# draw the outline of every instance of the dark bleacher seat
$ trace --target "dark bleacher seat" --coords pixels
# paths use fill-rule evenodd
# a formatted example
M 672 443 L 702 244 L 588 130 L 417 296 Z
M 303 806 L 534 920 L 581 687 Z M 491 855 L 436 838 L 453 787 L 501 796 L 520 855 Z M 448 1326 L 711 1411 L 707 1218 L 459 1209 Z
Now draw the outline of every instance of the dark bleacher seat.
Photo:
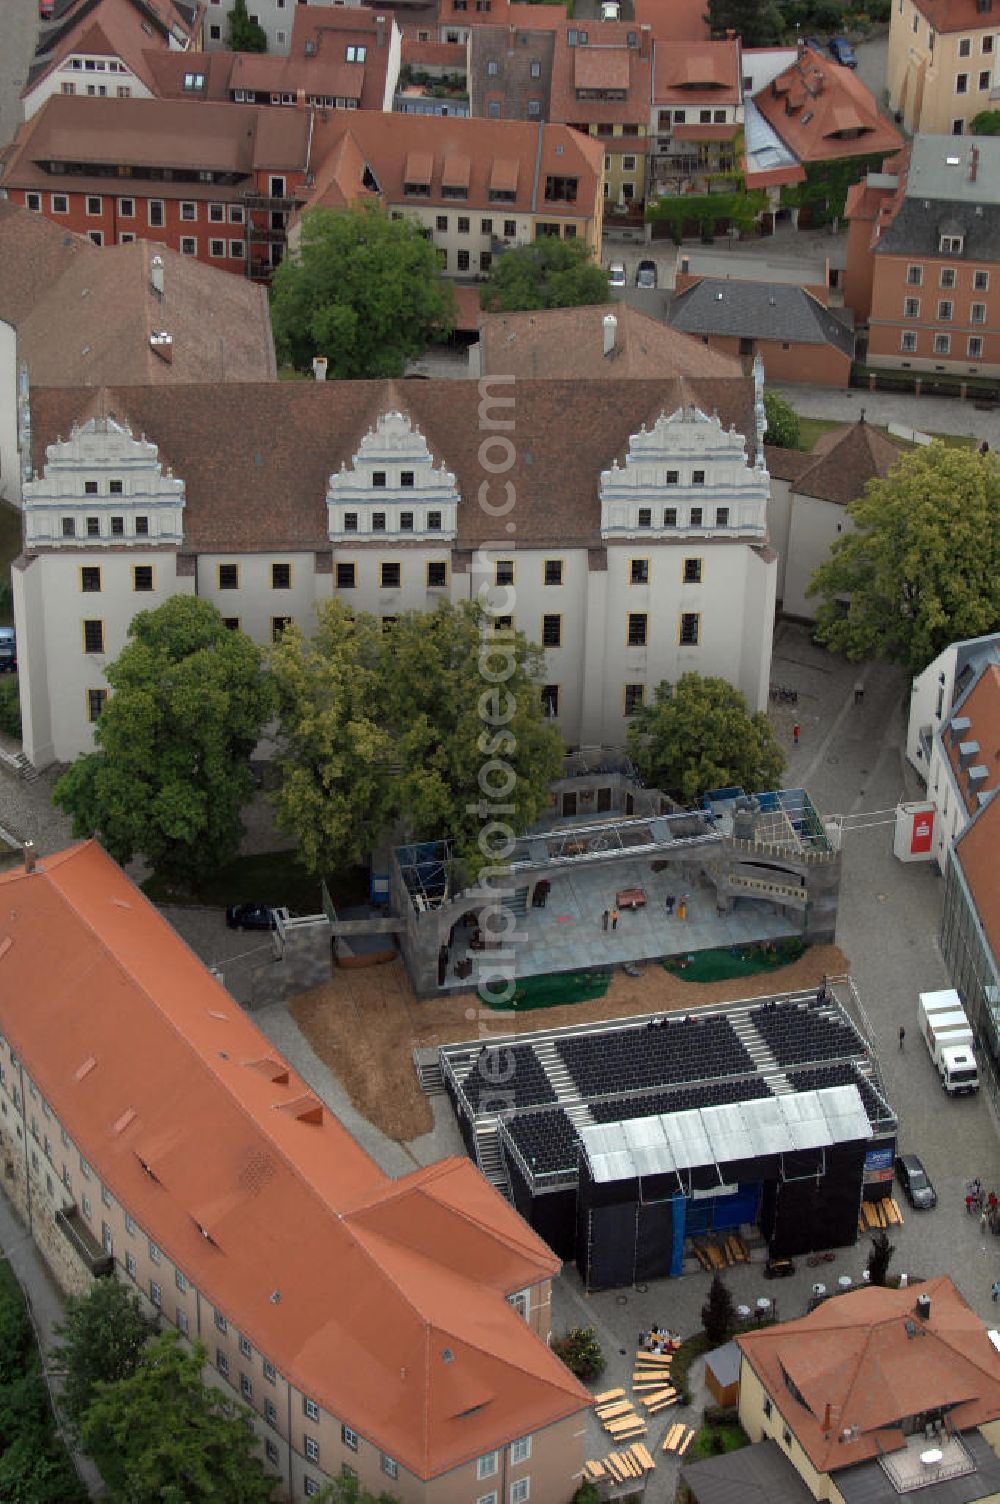
M 557 1101 L 556 1096 L 532 1047 L 526 1045 L 485 1047 L 474 1058 L 471 1071 L 462 1084 L 462 1090 L 474 1114 L 490 1115 L 516 1107 L 534 1106 Z
M 505 1121 L 504 1126 L 534 1175 L 559 1172 L 575 1172 L 578 1164 L 578 1136 L 564 1110 L 556 1109 L 517 1114 Z
M 828 1008 L 812 1003 L 769 1003 L 751 1010 L 750 1019 L 778 1062 L 784 1067 L 838 1058 L 865 1055 L 865 1047 L 854 1027 L 844 1019 L 830 1013 Z
M 605 1123 L 661 1114 L 667 1114 L 727 1103 L 758 1099 L 770 1095 L 769 1087 L 763 1079 L 755 1076 L 730 1080 L 710 1081 L 671 1090 L 598 1100 L 591 1100 L 588 1104 L 595 1121 Z
M 695 1017 L 679 1019 L 669 1018 L 661 1023 L 565 1037 L 555 1041 L 556 1049 L 585 1099 L 700 1080 L 708 1077 L 737 1075 L 754 1072 L 754 1063 L 725 1016 Z

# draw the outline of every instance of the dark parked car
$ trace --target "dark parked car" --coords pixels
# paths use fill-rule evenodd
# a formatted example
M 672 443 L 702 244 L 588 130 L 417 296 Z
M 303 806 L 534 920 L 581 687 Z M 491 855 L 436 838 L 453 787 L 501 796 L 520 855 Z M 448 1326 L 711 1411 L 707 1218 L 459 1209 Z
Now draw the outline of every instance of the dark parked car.
M 234 929 L 253 930 L 271 930 L 277 927 L 274 907 L 260 904 L 244 903 L 229 906 L 226 911 L 226 920 L 227 926 Z
M 656 263 L 651 260 L 641 260 L 637 267 L 635 284 L 637 288 L 646 289 L 657 289 L 657 270 Z
M 0 627 L 0 672 L 17 671 L 17 656 L 15 630 L 11 627 Z
M 803 38 L 803 44 L 807 47 L 816 52 L 822 54 L 824 49 L 822 43 L 818 38 L 811 36 L 807 36 Z
M 790 1277 L 795 1274 L 795 1263 L 789 1258 L 769 1258 L 764 1266 L 763 1277 L 767 1279 Z
M 896 1175 L 909 1202 L 916 1209 L 931 1209 L 937 1204 L 936 1192 L 919 1158 L 911 1153 L 896 1156 L 895 1165 Z
M 833 37 L 828 44 L 829 52 L 838 63 L 852 69 L 857 69 L 857 57 L 853 47 L 847 37 Z

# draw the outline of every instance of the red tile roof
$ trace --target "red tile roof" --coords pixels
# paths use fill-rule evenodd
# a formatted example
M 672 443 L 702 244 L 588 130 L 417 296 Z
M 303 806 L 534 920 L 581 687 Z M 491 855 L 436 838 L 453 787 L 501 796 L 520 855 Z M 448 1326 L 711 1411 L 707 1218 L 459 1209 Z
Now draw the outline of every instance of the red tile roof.
M 504 1297 L 557 1273 L 559 1261 L 466 1159 L 449 1158 L 394 1182 L 381 1171 L 328 1110 L 300 1112 L 295 1100 L 316 1101 L 273 1046 L 101 848 L 91 842 L 38 861 L 36 872 L 0 874 L 0 1028 L 85 1159 L 147 1234 L 210 1301 L 302 1391 L 422 1478 L 437 1476 L 511 1439 L 586 1409 L 591 1399 Z
M 948 1276 L 940 1276 L 906 1289 L 866 1288 L 829 1299 L 808 1316 L 737 1337 L 745 1358 L 773 1400 L 815 1469 L 823 1474 L 905 1447 L 906 1439 L 899 1423 L 941 1406 L 949 1412 L 949 1424 L 961 1431 L 1000 1418 L 1000 1355 L 990 1342 L 983 1324 L 966 1303 Z M 930 1316 L 924 1319 L 915 1314 L 918 1294 L 930 1299 Z M 843 1437 L 856 1426 L 857 1438 Z
M 954 847 L 955 857 L 965 876 L 977 914 L 984 930 L 996 964 L 1000 965 L 1000 868 L 997 861 L 997 853 L 1000 849 L 1000 793 L 995 793 L 959 836 Z
M 736 39 L 682 43 L 667 47 L 657 46 L 656 52 L 653 103 L 659 105 L 694 103 L 737 103 L 742 101 L 742 81 L 739 43 Z
M 973 687 L 964 697 L 956 714 L 969 719 L 971 727 L 959 736 L 946 735 L 945 745 L 955 781 L 960 789 L 967 812 L 973 815 L 979 807 L 977 795 L 970 791 L 967 772 L 963 773 L 959 766 L 959 742 L 978 742 L 980 750 L 973 765 L 984 765 L 988 770 L 988 776 L 980 791 L 985 793 L 997 787 L 1000 758 L 1000 666 L 994 663 L 987 666 Z M 1000 862 L 996 870 L 1000 874 Z M 996 880 L 1000 884 L 1000 875 Z
M 650 25 L 657 43 L 685 41 L 708 41 L 710 33 L 706 5 L 700 0 L 635 0 L 635 20 Z
M 520 380 L 530 378 L 555 379 L 689 377 L 743 380 L 740 361 L 717 351 L 622 302 L 581 307 L 478 315 L 483 375 L 510 375 Z M 604 321 L 609 315 L 616 319 L 615 341 L 611 354 L 604 355 Z
M 873 95 L 853 70 L 838 65 L 806 47 L 799 58 L 754 97 L 754 103 L 762 115 L 803 164 L 898 151 L 903 141 L 898 131 L 880 113 Z
M 589 29 L 590 44 L 570 46 L 568 40 L 569 22 L 556 28 L 551 82 L 550 119 L 582 124 L 632 123 L 648 130 L 653 57 L 648 33 L 642 34 L 642 45 L 628 46 L 628 37 L 638 35 L 635 24 L 609 22 L 592 24 Z M 625 93 L 623 99 L 578 98 L 578 91 L 606 90 Z M 629 138 L 627 149 L 643 151 L 642 138 Z
M 796 493 L 846 506 L 862 496 L 869 479 L 884 478 L 905 453 L 904 446 L 862 421 L 833 430 L 821 436 L 808 458 L 810 462 L 795 479 Z
M 140 7 L 131 0 L 102 0 L 98 9 L 82 4 L 66 12 L 61 22 L 43 33 L 22 97 L 26 98 L 66 57 L 78 53 L 117 57 L 143 82 L 152 87 L 148 63 L 148 53 L 177 47 L 176 39 L 171 45 L 169 34 L 174 31 L 188 43 L 200 35 L 204 5 L 199 5 L 197 18 L 194 24 L 169 0 L 151 15 L 147 6 Z
M 946 33 L 959 31 L 973 33 L 981 31 L 996 32 L 996 20 L 988 8 L 984 10 L 977 0 L 914 0 L 915 6 L 924 16 L 936 32 Z

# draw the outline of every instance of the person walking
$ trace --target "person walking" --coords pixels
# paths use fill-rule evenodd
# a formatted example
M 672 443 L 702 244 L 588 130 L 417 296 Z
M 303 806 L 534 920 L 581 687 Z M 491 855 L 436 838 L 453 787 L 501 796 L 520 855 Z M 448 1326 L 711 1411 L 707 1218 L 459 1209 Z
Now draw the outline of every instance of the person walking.
M 970 1192 L 965 1197 L 966 1210 L 968 1215 L 972 1215 L 975 1204 L 975 1198 L 974 1194 Z
M 998 1279 L 993 1282 L 991 1289 L 991 1294 L 993 1302 L 996 1303 L 1000 1297 L 1000 1279 Z
M 616 905 L 611 911 L 610 918 L 611 916 L 611 927 L 613 931 L 617 929 L 619 918 L 619 911 Z
M 864 686 L 862 681 L 856 681 L 854 687 L 854 701 L 855 705 L 863 703 L 864 695 Z
M 672 917 L 674 913 L 675 899 L 675 895 L 671 894 L 666 896 L 665 902 L 666 910 L 668 917 Z
M 985 1234 L 988 1223 L 988 1214 L 984 1206 L 981 1212 L 980 1219 L 980 1227 L 981 1233 Z
M 799 746 L 801 730 L 799 723 L 796 722 L 793 726 L 793 741 L 795 746 Z
M 610 915 L 608 910 L 604 910 L 602 916 L 602 929 L 607 932 L 609 925 L 609 921 Z
M 687 916 L 688 895 L 682 895 L 677 906 L 677 917 L 682 921 L 686 920 Z
M 904 1026 L 900 1026 L 898 1033 L 898 1041 L 900 1051 L 904 1048 L 906 1030 Z

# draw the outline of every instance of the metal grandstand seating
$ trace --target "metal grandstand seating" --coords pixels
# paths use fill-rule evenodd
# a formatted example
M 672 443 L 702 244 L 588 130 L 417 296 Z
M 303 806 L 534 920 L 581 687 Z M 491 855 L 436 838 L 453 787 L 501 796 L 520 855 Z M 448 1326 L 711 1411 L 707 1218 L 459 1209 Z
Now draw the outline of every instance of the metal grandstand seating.
M 866 1048 L 859 1034 L 845 1018 L 829 1006 L 815 1002 L 785 1002 L 771 1001 L 751 1010 L 750 1017 L 754 1027 L 767 1044 L 775 1058 L 784 1067 L 830 1059 L 840 1059 L 865 1056 Z
M 755 1064 L 726 1017 L 693 1014 L 681 1019 L 670 1018 L 604 1034 L 582 1034 L 556 1039 L 556 1048 L 584 1098 L 591 1098 L 711 1077 L 754 1073 Z

